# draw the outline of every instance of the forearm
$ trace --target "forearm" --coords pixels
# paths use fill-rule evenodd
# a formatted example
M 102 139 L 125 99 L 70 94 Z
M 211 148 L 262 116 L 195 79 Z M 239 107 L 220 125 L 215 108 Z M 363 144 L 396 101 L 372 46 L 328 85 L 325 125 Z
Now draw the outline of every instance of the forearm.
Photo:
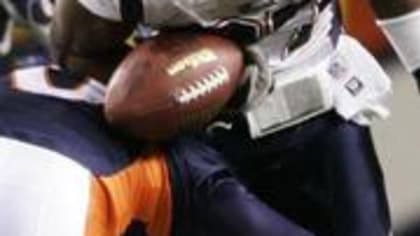
M 124 49 L 124 41 L 132 31 L 132 26 L 121 22 L 113 21 L 101 18 L 92 14 L 75 0 L 58 0 L 56 4 L 56 13 L 53 19 L 52 27 L 51 40 L 53 45 L 55 58 L 60 62 L 64 61 L 69 55 L 74 55 L 87 58 L 103 57 L 107 57 Z

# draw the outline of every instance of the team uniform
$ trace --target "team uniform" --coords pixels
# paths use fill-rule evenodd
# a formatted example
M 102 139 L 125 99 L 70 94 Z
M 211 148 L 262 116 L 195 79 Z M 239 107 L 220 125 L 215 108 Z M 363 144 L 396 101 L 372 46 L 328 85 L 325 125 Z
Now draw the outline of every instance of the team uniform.
M 249 67 L 250 80 L 240 101 L 241 107 L 239 114 L 218 119 L 209 128 L 209 144 L 221 151 L 253 191 L 284 215 L 308 228 L 317 235 L 389 235 L 391 230 L 387 201 L 382 174 L 373 146 L 368 126 L 374 117 L 387 117 L 387 110 L 382 101 L 390 92 L 390 81 L 376 62 L 355 40 L 345 35 L 342 29 L 336 1 L 290 1 L 286 0 L 272 1 L 186 1 L 182 0 L 152 1 L 100 1 L 78 0 L 87 10 L 100 17 L 115 21 L 139 22 L 140 36 L 149 37 L 168 28 L 187 28 L 209 31 L 235 39 L 245 47 L 253 62 Z M 190 155 L 194 156 L 194 150 L 190 150 Z
M 155 236 L 178 235 L 286 235 L 307 236 L 314 235 L 302 227 L 278 214 L 250 194 L 232 175 L 218 153 L 211 149 L 195 138 L 179 137 L 159 150 L 144 151 L 142 145 L 127 140 L 110 130 L 103 117 L 101 105 L 105 91 L 105 86 L 93 79 L 76 79 L 67 73 L 47 66 L 38 66 L 15 71 L 6 78 L 0 79 L 0 209 L 0 234 L 17 236 L 94 235 L 144 235 Z

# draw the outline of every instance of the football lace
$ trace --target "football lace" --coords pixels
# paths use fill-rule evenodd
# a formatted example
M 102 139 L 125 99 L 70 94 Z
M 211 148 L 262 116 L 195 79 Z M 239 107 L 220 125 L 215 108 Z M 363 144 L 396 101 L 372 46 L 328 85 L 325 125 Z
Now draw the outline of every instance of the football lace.
M 187 104 L 192 102 L 196 100 L 200 97 L 202 97 L 208 94 L 222 86 L 230 80 L 229 74 L 226 68 L 220 65 L 210 73 L 207 75 L 187 86 L 187 88 L 182 89 L 176 97 L 176 101 L 182 104 Z

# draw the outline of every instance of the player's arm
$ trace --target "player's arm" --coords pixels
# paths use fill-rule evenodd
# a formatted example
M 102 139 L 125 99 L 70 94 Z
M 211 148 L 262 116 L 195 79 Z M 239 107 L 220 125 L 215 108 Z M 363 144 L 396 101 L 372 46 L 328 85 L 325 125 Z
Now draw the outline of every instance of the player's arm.
M 407 70 L 413 73 L 419 85 L 420 85 L 420 0 L 370 0 L 371 4 L 375 11 L 378 17 L 378 24 L 383 30 L 405 66 Z
M 124 42 L 131 33 L 135 24 L 126 23 L 118 18 L 112 18 L 102 15 L 94 14 L 97 12 L 89 5 L 82 4 L 83 0 L 57 0 L 56 5 L 55 12 L 52 23 L 51 40 L 55 61 L 70 67 L 73 61 L 68 59 L 75 56 L 93 62 L 109 64 L 120 59 L 121 55 L 124 55 L 127 49 Z M 113 62 L 102 62 L 104 59 L 110 60 Z M 96 1 L 91 0 L 86 2 L 92 3 Z M 110 3 L 114 1 L 106 0 L 105 2 Z

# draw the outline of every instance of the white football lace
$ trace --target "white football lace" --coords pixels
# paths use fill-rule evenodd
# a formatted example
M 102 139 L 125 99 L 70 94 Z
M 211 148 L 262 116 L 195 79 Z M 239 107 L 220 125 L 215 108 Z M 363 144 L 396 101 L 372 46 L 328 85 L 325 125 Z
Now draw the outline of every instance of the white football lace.
M 176 98 L 178 102 L 182 104 L 186 104 L 191 102 L 205 95 L 210 93 L 225 84 L 229 79 L 229 74 L 226 68 L 222 66 L 219 66 L 210 73 L 199 80 L 190 85 L 186 88 L 181 90 L 179 94 Z

